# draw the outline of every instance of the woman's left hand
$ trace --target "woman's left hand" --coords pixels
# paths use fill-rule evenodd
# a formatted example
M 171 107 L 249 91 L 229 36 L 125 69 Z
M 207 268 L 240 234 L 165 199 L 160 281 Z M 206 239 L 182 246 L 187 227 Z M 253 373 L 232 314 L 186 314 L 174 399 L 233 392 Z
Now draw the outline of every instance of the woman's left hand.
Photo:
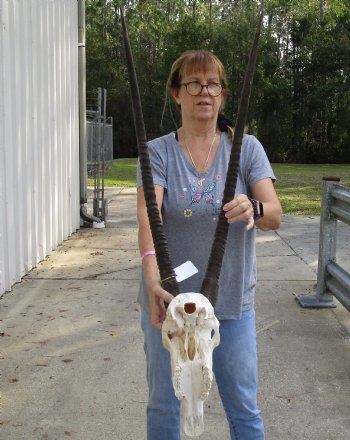
M 224 205 L 223 209 L 225 213 L 225 217 L 226 217 L 229 224 L 232 224 L 238 221 L 242 221 L 246 223 L 246 230 L 248 231 L 254 227 L 254 213 L 252 204 L 246 195 L 241 194 L 236 196 L 235 196 L 233 200 Z

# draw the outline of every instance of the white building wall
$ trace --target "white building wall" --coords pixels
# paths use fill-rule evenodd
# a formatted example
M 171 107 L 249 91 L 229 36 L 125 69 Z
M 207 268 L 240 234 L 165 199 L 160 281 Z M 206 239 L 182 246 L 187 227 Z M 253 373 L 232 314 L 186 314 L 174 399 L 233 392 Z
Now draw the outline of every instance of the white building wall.
M 79 136 L 78 101 L 78 25 L 76 0 L 0 0 L 0 235 L 0 295 L 7 291 L 41 260 L 73 233 L 80 226 L 79 205 Z

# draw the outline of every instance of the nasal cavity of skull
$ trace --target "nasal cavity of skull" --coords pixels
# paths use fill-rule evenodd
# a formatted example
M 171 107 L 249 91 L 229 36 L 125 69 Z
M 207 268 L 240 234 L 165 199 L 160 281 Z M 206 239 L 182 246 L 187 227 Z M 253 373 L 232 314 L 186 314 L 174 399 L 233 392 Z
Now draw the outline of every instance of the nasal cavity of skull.
M 196 310 L 196 304 L 191 302 L 187 302 L 189 303 L 185 303 L 184 308 L 185 312 L 188 314 L 193 314 Z
M 187 354 L 190 361 L 193 361 L 194 358 L 196 353 L 196 341 L 193 334 L 190 334 L 189 337 L 188 345 L 187 350 Z

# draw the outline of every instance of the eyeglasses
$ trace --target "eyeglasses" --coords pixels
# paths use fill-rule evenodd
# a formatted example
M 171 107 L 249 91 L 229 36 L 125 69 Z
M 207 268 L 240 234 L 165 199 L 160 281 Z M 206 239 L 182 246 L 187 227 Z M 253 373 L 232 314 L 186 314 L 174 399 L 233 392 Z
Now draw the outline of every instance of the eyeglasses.
M 212 82 L 208 84 L 201 84 L 200 82 L 196 81 L 190 81 L 192 82 L 182 83 L 181 82 L 180 86 L 185 86 L 188 93 L 192 96 L 197 96 L 201 94 L 204 87 L 206 87 L 207 91 L 210 96 L 215 97 L 219 96 L 222 92 L 222 86 L 220 83 Z

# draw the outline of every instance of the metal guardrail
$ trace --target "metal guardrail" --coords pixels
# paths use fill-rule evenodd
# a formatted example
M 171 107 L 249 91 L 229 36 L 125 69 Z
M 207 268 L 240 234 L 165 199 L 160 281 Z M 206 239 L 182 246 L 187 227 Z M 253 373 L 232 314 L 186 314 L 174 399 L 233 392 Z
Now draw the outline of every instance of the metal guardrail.
M 337 226 L 338 220 L 350 225 L 350 189 L 339 184 L 340 179 L 336 177 L 323 177 L 323 191 L 320 221 L 320 232 L 318 261 L 317 284 L 316 295 L 298 295 L 297 299 L 302 307 L 309 308 L 332 308 L 336 307 L 333 301 L 333 295 L 350 312 L 350 274 L 336 263 L 336 248 Z

